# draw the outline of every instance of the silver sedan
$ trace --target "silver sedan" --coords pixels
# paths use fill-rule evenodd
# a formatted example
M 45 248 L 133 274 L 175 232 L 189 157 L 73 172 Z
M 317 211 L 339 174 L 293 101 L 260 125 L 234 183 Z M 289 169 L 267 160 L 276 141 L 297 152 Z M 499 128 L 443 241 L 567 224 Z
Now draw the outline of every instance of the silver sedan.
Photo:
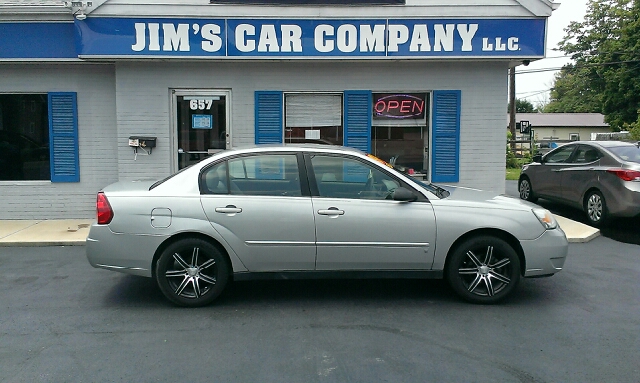
M 333 146 L 308 146 L 300 145 L 230 150 L 215 155 L 161 181 L 123 181 L 108 186 L 97 194 L 97 221 L 91 227 L 86 246 L 88 261 L 95 267 L 154 278 L 163 294 L 173 303 L 184 306 L 199 306 L 211 303 L 221 294 L 228 282 L 259 278 L 445 278 L 462 298 L 475 303 L 495 303 L 512 294 L 521 277 L 551 276 L 562 269 L 568 250 L 567 239 L 550 212 L 526 201 L 465 188 L 443 187 L 418 181 L 376 158 L 353 149 Z
M 540 198 L 554 200 L 584 210 L 588 221 L 595 226 L 603 226 L 610 217 L 633 217 L 640 214 L 640 144 L 616 141 L 585 141 L 570 143 L 559 147 L 543 156 L 534 156 L 533 163 L 523 166 L 519 182 L 519 193 L 521 198 L 533 202 Z

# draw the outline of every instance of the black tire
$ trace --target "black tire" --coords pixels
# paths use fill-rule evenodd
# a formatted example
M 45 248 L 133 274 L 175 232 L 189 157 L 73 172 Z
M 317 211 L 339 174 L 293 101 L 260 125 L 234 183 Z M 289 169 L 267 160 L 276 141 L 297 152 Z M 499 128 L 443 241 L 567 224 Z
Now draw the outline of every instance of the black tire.
M 156 280 L 160 289 L 167 299 L 180 306 L 193 307 L 205 306 L 211 303 L 222 293 L 229 279 L 228 263 L 225 256 L 213 245 L 205 240 L 194 238 L 186 238 L 178 241 L 170 245 L 163 251 L 156 264 Z
M 529 178 L 525 176 L 520 178 L 518 185 L 518 189 L 520 198 L 535 203 L 538 199 L 534 194 L 531 182 Z
M 608 216 L 608 212 L 606 202 L 604 197 L 600 191 L 596 190 L 590 190 L 586 195 L 584 201 L 584 210 L 586 214 L 588 221 L 590 225 L 598 227 L 602 227 L 607 222 Z
M 453 290 L 464 299 L 473 303 L 490 304 L 499 302 L 509 296 L 516 287 L 520 278 L 520 260 L 515 250 L 506 242 L 498 238 L 490 236 L 480 236 L 466 240 L 454 250 L 447 265 L 446 277 Z

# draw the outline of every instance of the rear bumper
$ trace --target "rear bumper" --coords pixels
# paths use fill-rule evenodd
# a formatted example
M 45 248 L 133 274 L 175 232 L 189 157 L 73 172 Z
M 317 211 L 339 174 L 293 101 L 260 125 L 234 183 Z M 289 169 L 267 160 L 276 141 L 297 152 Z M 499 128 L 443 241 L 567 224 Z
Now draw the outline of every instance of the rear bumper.
M 152 277 L 152 264 L 155 251 L 168 236 L 135 235 L 114 233 L 110 229 L 108 225 L 99 225 L 95 222 L 91 227 L 86 242 L 86 255 L 89 262 L 93 267 L 148 277 Z
M 617 190 L 609 196 L 607 196 L 606 201 L 609 212 L 612 216 L 621 217 L 634 217 L 640 215 L 640 182 L 628 181 L 624 182 L 623 181 L 624 187 Z
M 565 233 L 559 227 L 552 230 L 548 230 L 536 239 L 520 241 L 526 257 L 526 269 L 524 275 L 526 277 L 531 277 L 551 275 L 556 273 L 562 270 L 568 251 L 568 242 Z

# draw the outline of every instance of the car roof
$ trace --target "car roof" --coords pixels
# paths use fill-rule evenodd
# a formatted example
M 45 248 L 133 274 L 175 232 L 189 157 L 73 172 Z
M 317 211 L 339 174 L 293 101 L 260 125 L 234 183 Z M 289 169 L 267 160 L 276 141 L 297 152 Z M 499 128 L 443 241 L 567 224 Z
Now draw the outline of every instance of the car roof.
M 573 143 L 588 144 L 597 145 L 602 147 L 605 148 L 615 147 L 626 146 L 637 146 L 639 145 L 635 142 L 622 141 L 608 140 L 603 140 L 599 141 L 577 141 Z
M 233 154 L 262 152 L 287 151 L 293 152 L 304 151 L 317 151 L 339 153 L 355 153 L 364 154 L 364 152 L 355 148 L 335 145 L 313 144 L 265 144 L 261 145 L 256 145 L 243 147 L 239 147 L 219 152 L 226 155 Z

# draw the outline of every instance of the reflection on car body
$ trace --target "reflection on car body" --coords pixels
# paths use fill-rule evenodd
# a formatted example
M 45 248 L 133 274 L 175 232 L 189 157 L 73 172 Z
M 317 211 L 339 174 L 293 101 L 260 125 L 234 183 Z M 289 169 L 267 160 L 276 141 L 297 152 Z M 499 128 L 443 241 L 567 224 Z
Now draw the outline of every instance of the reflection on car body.
M 456 292 L 469 301 L 481 303 L 496 303 L 513 292 L 521 277 L 548 276 L 562 270 L 568 247 L 566 236 L 548 211 L 526 201 L 465 188 L 441 187 L 417 181 L 379 160 L 354 149 L 319 145 L 285 145 L 232 150 L 219 153 L 161 181 L 123 181 L 108 186 L 97 194 L 97 222 L 92 225 L 87 241 L 87 259 L 95 267 L 155 278 L 159 287 L 168 299 L 179 305 L 196 306 L 208 304 L 217 298 L 229 280 L 260 278 L 446 278 Z
M 534 202 L 539 198 L 554 200 L 584 210 L 588 220 L 593 226 L 601 226 L 611 217 L 632 217 L 640 214 L 640 148 L 638 144 L 618 141 L 582 141 L 567 144 L 559 147 L 543 156 L 534 157 L 534 162 L 523 166 L 519 182 L 520 198 Z

